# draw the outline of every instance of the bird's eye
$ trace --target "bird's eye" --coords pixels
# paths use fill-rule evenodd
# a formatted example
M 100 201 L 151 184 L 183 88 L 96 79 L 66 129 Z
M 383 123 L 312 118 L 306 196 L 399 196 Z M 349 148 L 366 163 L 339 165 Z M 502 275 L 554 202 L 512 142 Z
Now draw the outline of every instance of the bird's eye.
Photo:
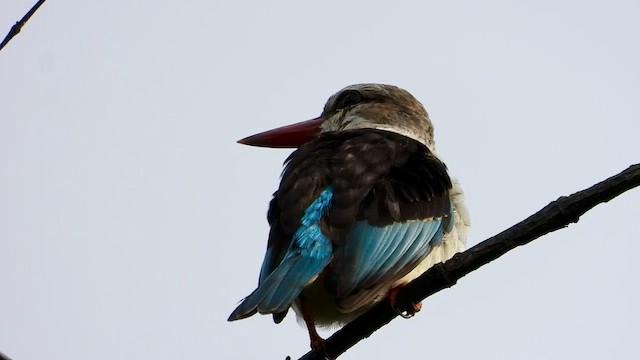
M 337 101 L 337 109 L 341 109 L 349 107 L 357 104 L 363 101 L 363 98 L 359 91 L 353 90 L 349 90 L 342 93 L 339 97 Z

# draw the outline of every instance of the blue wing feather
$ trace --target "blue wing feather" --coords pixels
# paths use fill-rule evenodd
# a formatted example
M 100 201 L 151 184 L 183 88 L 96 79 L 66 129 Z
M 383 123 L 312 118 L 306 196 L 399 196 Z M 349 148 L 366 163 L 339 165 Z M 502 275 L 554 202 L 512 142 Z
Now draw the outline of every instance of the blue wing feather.
M 443 227 L 449 223 L 444 222 L 442 218 L 409 221 L 380 227 L 371 225 L 366 221 L 357 221 L 348 241 L 335 253 L 334 269 L 337 276 L 337 291 L 339 297 L 345 297 L 357 290 L 371 287 L 384 282 L 397 280 L 406 274 L 420 261 L 426 257 L 434 245 L 440 243 L 445 232 L 451 229 Z
M 431 220 L 429 221 L 421 221 L 410 224 L 418 231 L 413 233 L 412 237 L 406 237 L 404 241 L 411 241 L 410 246 L 401 254 L 389 259 L 381 269 L 370 278 L 369 283 L 381 282 L 383 277 L 386 277 L 386 274 L 393 273 L 393 269 L 406 269 L 408 264 L 413 263 L 415 260 L 423 258 L 430 252 L 431 247 L 431 243 L 434 239 L 433 235 L 440 226 L 441 220 Z M 366 282 L 365 286 L 369 285 Z
M 363 283 L 365 278 L 376 272 L 389 258 L 392 254 L 394 250 L 402 246 L 397 239 L 401 239 L 406 229 L 403 223 L 396 226 L 375 227 L 368 225 L 366 222 L 362 221 L 357 223 L 347 245 L 343 248 L 344 253 L 350 253 L 359 254 L 358 259 L 357 270 L 355 276 L 348 276 L 343 278 L 339 293 L 345 295 L 351 293 L 355 288 Z
M 410 227 L 418 231 L 423 224 L 414 222 L 406 222 L 408 223 L 395 224 L 400 230 L 394 239 L 390 239 L 393 245 L 387 256 L 384 256 L 384 260 L 378 269 L 370 269 L 368 272 L 369 276 L 379 273 L 386 273 L 402 259 L 411 248 L 416 246 L 418 242 L 416 238 L 408 235 Z M 386 241 L 386 239 L 379 239 L 382 241 Z M 415 234 L 415 232 L 411 232 L 410 234 Z
M 400 224 L 389 225 L 401 227 L 403 231 L 394 239 L 389 241 L 397 244 L 394 249 L 389 255 L 385 257 L 379 267 L 375 268 L 371 268 L 368 272 L 368 276 L 362 280 L 362 286 L 367 287 L 380 280 L 380 278 L 393 271 L 394 268 L 399 269 L 403 267 L 410 260 L 423 254 L 417 250 L 421 249 L 426 240 L 423 237 L 417 236 L 426 225 L 423 221 L 419 221 Z M 385 239 L 380 240 L 385 242 Z
M 272 268 L 272 262 L 274 261 L 274 257 L 273 248 L 267 248 L 266 252 L 265 253 L 260 272 L 259 279 L 259 284 L 260 284 L 265 281 L 268 276 L 273 269 Z
M 244 318 L 252 315 L 257 311 L 261 313 L 276 313 L 286 311 L 304 288 L 310 282 L 322 271 L 332 258 L 332 241 L 322 233 L 318 223 L 329 207 L 333 194 L 332 188 L 326 188 L 311 205 L 307 208 L 301 221 L 301 225 L 294 235 L 293 240 L 281 263 L 268 275 L 264 274 L 265 264 L 263 264 L 260 283 L 257 289 L 248 296 L 233 312 L 229 317 L 230 321 Z M 265 257 L 265 262 L 272 260 L 268 253 Z

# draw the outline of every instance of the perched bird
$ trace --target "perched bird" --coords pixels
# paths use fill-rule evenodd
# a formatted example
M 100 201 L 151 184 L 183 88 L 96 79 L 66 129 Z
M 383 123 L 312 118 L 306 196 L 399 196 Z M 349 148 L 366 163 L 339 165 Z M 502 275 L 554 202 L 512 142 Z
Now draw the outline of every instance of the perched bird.
M 378 302 L 386 298 L 394 305 L 396 292 L 434 264 L 448 259 L 464 248 L 469 221 L 462 191 L 457 181 L 451 179 L 445 165 L 436 154 L 432 124 L 423 105 L 408 92 L 395 86 L 379 84 L 359 84 L 346 87 L 329 98 L 319 118 L 279 128 L 242 139 L 239 143 L 257 146 L 298 148 L 286 160 L 279 189 L 274 193 L 267 216 L 271 228 L 257 288 L 231 313 L 229 321 L 246 318 L 256 313 L 271 314 L 276 323 L 281 322 L 291 306 L 308 327 L 312 349 L 322 349 L 325 341 L 317 334 L 316 327 L 347 323 Z M 420 310 L 420 304 L 415 304 L 414 312 Z

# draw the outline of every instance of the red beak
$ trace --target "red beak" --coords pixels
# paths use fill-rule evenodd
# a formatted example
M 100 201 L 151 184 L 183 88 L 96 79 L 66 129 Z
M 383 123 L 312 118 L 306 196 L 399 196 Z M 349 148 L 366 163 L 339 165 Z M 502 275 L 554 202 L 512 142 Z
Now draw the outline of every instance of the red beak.
M 270 130 L 241 139 L 237 143 L 254 146 L 278 148 L 296 148 L 316 138 L 320 131 L 320 127 L 325 119 L 321 117 L 285 126 Z

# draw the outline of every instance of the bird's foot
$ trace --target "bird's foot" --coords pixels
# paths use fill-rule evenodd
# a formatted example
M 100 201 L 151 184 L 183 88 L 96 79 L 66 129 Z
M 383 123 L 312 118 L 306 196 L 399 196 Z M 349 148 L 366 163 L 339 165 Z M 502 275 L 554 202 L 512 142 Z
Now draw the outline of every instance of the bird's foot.
M 402 287 L 395 287 L 390 290 L 387 296 L 387 298 L 393 310 L 400 316 L 406 319 L 413 317 L 416 313 L 420 311 L 422 307 L 422 302 L 415 303 L 411 302 L 411 308 L 404 310 L 400 310 L 397 305 L 397 296 Z
M 308 331 L 310 340 L 310 346 L 312 350 L 322 355 L 326 360 L 332 360 L 327 354 L 325 340 L 319 335 L 315 327 L 315 323 L 313 320 L 311 315 L 308 310 L 306 297 L 300 296 L 299 301 L 300 309 Z
M 312 350 L 318 352 L 322 353 L 326 353 L 326 351 L 325 340 L 316 333 L 310 333 L 310 346 Z
M 310 346 L 312 350 L 313 351 L 322 355 L 322 357 L 326 360 L 332 360 L 332 359 L 327 353 L 325 340 L 316 333 L 315 330 L 309 332 L 310 338 Z

